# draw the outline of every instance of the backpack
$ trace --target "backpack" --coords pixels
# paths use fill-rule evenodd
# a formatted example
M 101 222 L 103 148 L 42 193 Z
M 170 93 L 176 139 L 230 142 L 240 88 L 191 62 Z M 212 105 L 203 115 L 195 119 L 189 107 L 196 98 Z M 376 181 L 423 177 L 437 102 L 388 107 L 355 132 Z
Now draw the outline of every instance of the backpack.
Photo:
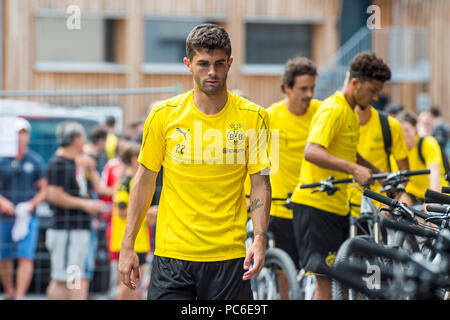
M 387 113 L 383 112 L 384 111 L 377 110 L 378 112 L 381 125 L 385 151 L 387 155 L 387 159 L 388 167 L 389 172 L 393 172 L 392 171 L 390 160 L 390 157 L 392 145 L 392 139 L 391 132 L 389 124 L 388 117 Z
M 450 175 L 449 177 L 450 171 L 450 166 L 449 161 L 445 153 L 445 151 L 443 147 L 439 144 L 442 160 L 445 172 L 445 180 L 449 181 L 450 179 Z M 418 154 L 419 158 L 424 165 L 426 163 L 422 153 L 422 147 L 425 137 L 420 137 L 418 144 Z

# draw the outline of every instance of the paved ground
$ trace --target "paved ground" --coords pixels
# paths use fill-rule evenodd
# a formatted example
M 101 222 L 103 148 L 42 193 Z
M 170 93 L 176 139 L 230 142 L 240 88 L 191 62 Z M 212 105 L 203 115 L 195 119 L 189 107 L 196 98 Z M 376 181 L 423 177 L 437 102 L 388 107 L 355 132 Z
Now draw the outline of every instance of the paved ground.
M 29 294 L 25 296 L 24 300 L 48 300 L 46 296 L 47 295 L 39 294 Z M 105 294 L 101 294 L 99 295 L 91 296 L 89 300 L 110 300 L 108 296 Z M 4 300 L 4 295 L 2 294 L 0 294 L 0 300 Z

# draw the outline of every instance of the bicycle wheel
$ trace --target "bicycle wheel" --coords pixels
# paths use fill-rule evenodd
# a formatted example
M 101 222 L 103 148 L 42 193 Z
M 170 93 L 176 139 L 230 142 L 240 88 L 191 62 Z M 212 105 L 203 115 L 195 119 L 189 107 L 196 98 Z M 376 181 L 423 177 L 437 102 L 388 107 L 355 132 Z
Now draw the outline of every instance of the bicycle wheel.
M 335 264 L 336 266 L 345 261 L 348 261 L 355 257 L 363 259 L 371 264 L 373 259 L 373 258 L 364 253 L 353 249 L 352 243 L 356 241 L 365 241 L 374 242 L 374 239 L 366 235 L 358 236 L 353 238 L 347 239 L 340 247 L 336 255 Z M 345 290 L 343 285 L 338 281 L 332 278 L 332 300 L 344 300 L 345 296 Z M 348 289 L 348 300 L 356 300 L 356 293 L 353 289 Z
M 264 266 L 254 282 L 254 291 L 256 300 L 279 300 L 280 298 L 277 279 L 277 275 L 281 270 L 286 276 L 289 287 L 289 296 L 291 300 L 300 300 L 300 292 L 297 280 L 297 274 L 295 265 L 287 253 L 278 248 L 270 248 L 266 250 L 266 254 Z

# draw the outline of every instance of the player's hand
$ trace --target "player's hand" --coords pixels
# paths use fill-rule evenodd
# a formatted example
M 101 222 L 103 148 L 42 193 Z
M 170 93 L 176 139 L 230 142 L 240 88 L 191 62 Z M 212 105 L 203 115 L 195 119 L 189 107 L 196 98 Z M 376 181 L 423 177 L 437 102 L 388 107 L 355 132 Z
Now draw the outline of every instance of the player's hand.
M 353 178 L 360 184 L 362 185 L 366 185 L 373 184 L 372 174 L 371 170 L 365 167 L 355 164 L 354 168 L 352 171 Z
M 134 250 L 129 248 L 125 246 L 122 246 L 119 256 L 119 262 L 118 266 L 120 277 L 121 275 L 122 283 L 131 289 L 135 290 L 140 279 L 139 260 L 137 255 Z
M 15 212 L 15 207 L 13 203 L 11 201 L 6 198 L 2 197 L 0 200 L 0 211 L 7 215 L 14 216 Z
M 261 270 L 264 265 L 265 253 L 266 247 L 266 243 L 265 236 L 256 236 L 254 241 L 248 250 L 244 262 L 244 268 L 245 272 L 242 279 L 244 280 L 248 280 L 252 278 L 258 274 Z M 250 268 L 251 263 L 253 260 L 253 266 Z

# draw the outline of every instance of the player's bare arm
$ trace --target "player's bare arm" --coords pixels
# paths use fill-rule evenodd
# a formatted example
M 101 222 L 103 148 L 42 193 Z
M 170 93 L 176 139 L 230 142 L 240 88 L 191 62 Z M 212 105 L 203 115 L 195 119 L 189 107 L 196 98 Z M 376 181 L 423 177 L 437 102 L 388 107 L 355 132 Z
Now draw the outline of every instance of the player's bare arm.
M 337 157 L 328 152 L 324 147 L 318 144 L 314 143 L 308 142 L 305 147 L 304 156 L 305 154 L 305 160 L 310 162 L 318 166 L 326 169 L 335 170 L 347 173 L 352 175 L 358 183 L 362 184 L 366 184 L 371 181 L 371 177 L 372 173 L 370 169 L 355 163 L 353 163 Z
M 247 280 L 257 275 L 261 269 L 263 267 L 266 247 L 266 234 L 268 225 L 271 202 L 272 193 L 269 175 L 265 175 L 260 172 L 250 176 L 251 183 L 250 200 L 250 210 L 254 232 L 254 241 L 253 243 L 247 252 L 244 264 L 245 274 L 244 272 L 243 280 Z M 253 259 L 253 267 L 250 269 L 250 264 Z
M 155 189 L 157 173 L 146 168 L 140 164 L 138 170 L 134 178 L 132 187 L 130 193 L 129 206 L 127 212 L 127 218 L 125 231 L 119 258 L 119 271 L 123 283 L 131 289 L 135 290 L 140 277 L 139 270 L 139 263 L 137 255 L 134 250 L 135 239 L 146 214 L 150 206 Z

